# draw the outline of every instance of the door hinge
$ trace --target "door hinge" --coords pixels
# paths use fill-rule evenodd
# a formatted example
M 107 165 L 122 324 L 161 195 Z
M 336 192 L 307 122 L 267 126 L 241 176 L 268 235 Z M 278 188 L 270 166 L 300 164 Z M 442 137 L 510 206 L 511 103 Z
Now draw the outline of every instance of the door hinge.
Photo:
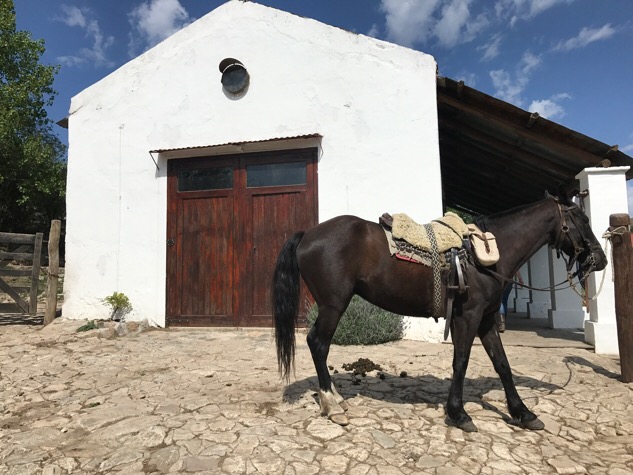
M 175 242 L 173 239 L 168 239 L 166 242 L 167 246 L 170 247 L 174 246 Z

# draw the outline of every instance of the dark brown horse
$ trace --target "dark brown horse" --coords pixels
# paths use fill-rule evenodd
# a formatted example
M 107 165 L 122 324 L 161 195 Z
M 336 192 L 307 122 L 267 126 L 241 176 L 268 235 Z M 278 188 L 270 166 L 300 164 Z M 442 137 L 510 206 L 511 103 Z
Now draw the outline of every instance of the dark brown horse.
M 299 307 L 300 277 L 304 279 L 318 307 L 318 317 L 307 338 L 318 377 L 321 412 L 335 422 L 345 426 L 349 422 L 345 412 L 347 405 L 332 383 L 326 362 L 334 332 L 353 295 L 357 294 L 372 303 L 388 311 L 404 315 L 423 317 L 431 315 L 433 286 L 432 268 L 396 259 L 390 255 L 383 229 L 379 224 L 351 216 L 339 216 L 303 232 L 298 232 L 285 243 L 278 258 L 274 276 L 274 315 L 277 352 L 280 372 L 288 379 L 294 362 L 296 321 Z M 469 289 L 456 297 L 450 327 L 454 348 L 452 381 L 446 408 L 448 421 L 466 431 L 477 431 L 476 427 L 464 409 L 463 388 L 472 345 L 478 335 L 502 382 L 510 415 L 526 428 L 536 430 L 545 426 L 524 404 L 517 392 L 499 334 L 496 329 L 494 317 L 499 308 L 504 285 L 517 271 L 540 248 L 547 243 L 569 256 L 568 271 L 577 263 L 583 275 L 606 266 L 606 257 L 594 235 L 582 210 L 565 197 L 548 197 L 541 201 L 480 220 L 479 226 L 495 234 L 501 258 L 495 266 L 487 269 L 474 264 L 467 267 L 466 276 Z

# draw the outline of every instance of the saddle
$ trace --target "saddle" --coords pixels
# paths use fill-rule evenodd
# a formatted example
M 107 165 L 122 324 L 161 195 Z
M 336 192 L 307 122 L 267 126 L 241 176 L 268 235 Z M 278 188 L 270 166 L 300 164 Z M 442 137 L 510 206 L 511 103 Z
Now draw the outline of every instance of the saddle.
M 446 318 L 444 340 L 448 337 L 455 293 L 462 294 L 468 290 L 465 275 L 465 271 L 469 262 L 473 263 L 473 256 L 481 265 L 488 266 L 497 262 L 499 255 L 494 235 L 488 232 L 484 233 L 475 225 L 466 225 L 456 213 L 447 212 L 445 216 L 428 224 L 419 225 L 404 213 L 391 215 L 385 212 L 378 220 L 385 232 L 391 255 L 399 259 L 422 264 L 433 268 L 433 297 L 432 316 L 436 321 L 442 316 Z

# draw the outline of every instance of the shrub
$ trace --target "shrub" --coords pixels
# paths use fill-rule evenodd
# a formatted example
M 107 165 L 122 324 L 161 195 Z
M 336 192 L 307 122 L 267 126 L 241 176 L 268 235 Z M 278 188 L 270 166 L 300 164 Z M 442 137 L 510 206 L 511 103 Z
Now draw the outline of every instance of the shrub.
M 132 311 L 133 308 L 129 299 L 124 293 L 114 291 L 113 294 L 102 299 L 103 303 L 111 307 L 111 319 L 115 321 L 123 321 L 128 313 Z
M 98 328 L 98 327 L 93 320 L 89 321 L 85 324 L 77 328 L 76 332 L 84 332 L 96 329 Z
M 384 310 L 355 295 L 341 319 L 331 343 L 339 345 L 374 345 L 402 339 L 406 326 L 402 316 Z M 307 319 L 310 329 L 314 324 L 318 314 L 318 309 L 315 303 L 308 311 Z

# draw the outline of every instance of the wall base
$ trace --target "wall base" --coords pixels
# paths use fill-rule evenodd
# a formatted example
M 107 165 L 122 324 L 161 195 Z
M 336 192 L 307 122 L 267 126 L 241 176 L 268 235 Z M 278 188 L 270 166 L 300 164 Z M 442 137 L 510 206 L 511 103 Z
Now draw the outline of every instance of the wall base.
M 585 342 L 586 342 L 594 346 L 595 353 L 598 354 L 619 355 L 619 349 L 616 324 L 614 323 L 602 323 L 591 321 L 585 321 L 584 332 L 585 330 Z
M 548 327 L 555 329 L 583 329 L 586 315 L 584 311 L 580 310 L 550 310 L 548 312 Z
M 527 313 L 527 307 L 529 302 L 529 298 L 527 298 L 519 297 L 514 300 L 514 304 L 515 312 L 518 313 Z
M 438 343 L 444 342 L 444 332 L 446 320 L 442 318 L 439 318 L 437 324 L 433 318 L 404 317 L 404 321 L 407 328 L 403 337 L 404 339 L 429 342 Z M 446 341 L 451 342 L 450 332 L 448 338 Z
M 551 305 L 549 302 L 532 302 L 527 305 L 528 318 L 547 318 Z

